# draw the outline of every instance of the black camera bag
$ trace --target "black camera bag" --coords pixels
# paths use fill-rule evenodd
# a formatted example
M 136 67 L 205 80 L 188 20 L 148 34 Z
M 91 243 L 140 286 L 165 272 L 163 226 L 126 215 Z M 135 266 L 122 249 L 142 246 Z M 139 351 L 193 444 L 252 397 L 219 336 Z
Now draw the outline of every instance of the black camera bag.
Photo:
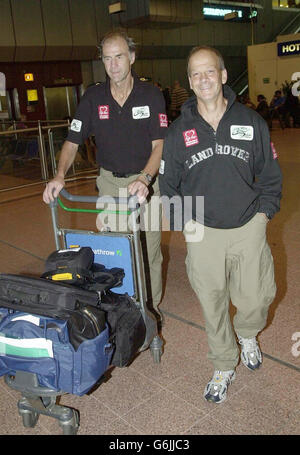
M 127 294 L 119 294 L 109 291 L 101 296 L 100 308 L 106 313 L 106 319 L 110 329 L 110 340 L 113 344 L 115 348 L 112 358 L 111 364 L 118 367 L 123 367 L 129 364 L 132 359 L 138 352 L 145 340 L 146 334 L 146 328 L 142 313 L 131 297 Z
M 125 274 L 123 268 L 117 268 L 107 269 L 104 265 L 100 264 L 94 263 L 94 254 L 92 248 L 88 247 L 80 247 L 61 250 L 57 250 L 50 254 L 47 259 L 45 265 L 45 271 L 41 277 L 57 282 L 72 284 L 87 290 L 103 292 L 114 287 L 122 285 Z

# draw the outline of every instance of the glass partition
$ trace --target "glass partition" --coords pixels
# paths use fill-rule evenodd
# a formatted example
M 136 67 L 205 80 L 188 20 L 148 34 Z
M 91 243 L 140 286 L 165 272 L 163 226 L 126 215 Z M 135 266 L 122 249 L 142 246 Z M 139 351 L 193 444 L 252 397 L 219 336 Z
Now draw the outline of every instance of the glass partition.
M 50 179 L 55 175 L 62 147 L 68 133 L 69 124 L 64 121 L 25 122 L 1 120 L 0 137 L 0 191 L 3 191 L 22 186 L 29 186 L 44 182 Z M 83 145 L 79 147 L 73 166 L 71 166 L 66 178 L 72 178 L 85 172 L 96 172 L 97 168 L 95 161 L 95 148 L 93 144 L 93 138 L 89 138 Z

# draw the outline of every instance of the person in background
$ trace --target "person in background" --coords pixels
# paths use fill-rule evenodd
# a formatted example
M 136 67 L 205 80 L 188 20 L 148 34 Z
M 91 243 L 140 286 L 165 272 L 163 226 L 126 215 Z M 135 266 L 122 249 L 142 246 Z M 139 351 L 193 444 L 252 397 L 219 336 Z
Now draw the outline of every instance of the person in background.
M 244 95 L 242 99 L 244 100 L 242 101 L 244 105 L 250 108 L 255 109 L 256 109 L 256 106 L 255 105 L 251 100 L 248 94 Z
M 172 120 L 175 120 L 180 114 L 181 107 L 183 104 L 189 97 L 188 93 L 186 89 L 179 84 L 181 83 L 177 80 L 175 81 L 174 82 L 173 89 L 171 93 L 171 103 L 170 107 L 171 117 Z
M 166 106 L 166 111 L 169 118 L 170 115 L 171 97 L 171 90 L 169 86 L 166 86 L 163 90 L 163 95 L 165 100 Z
M 258 103 L 256 108 L 256 112 L 262 116 L 267 123 L 270 129 L 271 127 L 271 119 L 269 107 L 266 99 L 264 95 L 261 94 L 257 96 L 257 101 Z
M 169 87 L 165 87 L 163 90 L 161 83 L 160 85 L 160 82 L 155 82 L 155 84 L 153 85 L 157 86 L 162 93 L 165 101 L 166 112 L 169 119 L 170 114 L 169 111 L 171 103 L 171 99 Z
M 286 111 L 284 106 L 285 104 L 286 97 L 281 95 L 282 94 L 281 90 L 276 90 L 272 99 L 270 103 L 271 126 L 272 128 L 272 121 L 275 117 L 276 118 L 278 119 L 281 127 L 283 130 L 285 127 L 284 117 Z
M 285 110 L 284 117 L 285 126 L 289 128 L 290 127 L 291 127 L 290 121 L 292 118 L 292 127 L 299 127 L 300 125 L 300 106 L 299 99 L 296 95 L 295 97 L 292 92 L 290 92 L 286 95 L 286 99 L 284 105 Z
M 159 175 L 161 195 L 172 201 L 177 197 L 183 204 L 182 226 L 187 246 L 186 264 L 188 277 L 202 307 L 209 347 L 208 358 L 213 362 L 214 372 L 204 391 L 204 398 L 210 402 L 221 403 L 226 399 L 228 386 L 235 378 L 235 369 L 241 356 L 241 361 L 252 373 L 262 365 L 262 355 L 256 336 L 265 327 L 269 307 L 275 297 L 276 289 L 272 254 L 266 238 L 267 225 L 280 207 L 282 177 L 275 149 L 271 143 L 268 127 L 264 119 L 253 110 L 236 101 L 234 92 L 226 85 L 227 73 L 222 56 L 218 50 L 205 46 L 193 48 L 188 59 L 188 76 L 191 88 L 195 94 L 182 107 L 181 116 L 170 125 L 165 139 Z M 175 204 L 171 204 L 170 226 L 174 229 L 182 212 L 174 209 Z M 236 310 L 232 326 L 229 311 L 230 299 Z M 204 196 L 204 212 L 198 201 Z M 237 340 L 241 347 L 241 354 L 238 348 Z

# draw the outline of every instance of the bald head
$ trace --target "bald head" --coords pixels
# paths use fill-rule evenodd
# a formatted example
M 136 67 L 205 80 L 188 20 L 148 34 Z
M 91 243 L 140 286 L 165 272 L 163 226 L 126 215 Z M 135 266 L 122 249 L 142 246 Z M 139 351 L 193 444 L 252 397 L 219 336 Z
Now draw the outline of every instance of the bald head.
M 197 46 L 192 49 L 189 54 L 187 62 L 187 71 L 189 76 L 190 74 L 190 60 L 197 54 L 201 52 L 207 53 L 211 53 L 217 59 L 218 67 L 220 70 L 224 70 L 225 68 L 224 60 L 220 52 L 216 49 L 212 47 L 208 46 Z
M 189 57 L 188 64 L 188 75 L 190 86 L 196 96 L 199 103 L 206 105 L 217 102 L 222 102 L 223 95 L 222 88 L 223 84 L 225 84 L 227 80 L 227 72 L 224 66 L 223 59 L 220 59 L 220 54 L 213 49 L 205 47 L 194 48 Z

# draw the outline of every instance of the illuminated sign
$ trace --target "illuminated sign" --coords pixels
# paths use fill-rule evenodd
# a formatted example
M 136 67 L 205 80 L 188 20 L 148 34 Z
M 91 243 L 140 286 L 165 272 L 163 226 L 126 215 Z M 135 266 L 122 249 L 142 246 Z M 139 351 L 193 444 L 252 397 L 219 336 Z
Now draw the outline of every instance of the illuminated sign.
M 233 13 L 236 12 L 238 18 L 242 18 L 243 17 L 243 13 L 242 10 L 214 7 L 204 7 L 203 10 L 204 16 L 213 16 L 222 17 L 222 18 L 227 14 Z
M 277 43 L 277 52 L 278 56 L 295 55 L 300 54 L 300 40 L 296 40 L 298 41 L 293 41 L 287 42 Z
M 27 98 L 28 102 L 37 102 L 38 100 L 38 94 L 36 89 L 30 89 L 32 90 L 27 90 Z
M 34 81 L 34 77 L 32 73 L 25 73 L 24 76 L 25 81 L 28 82 Z
M 230 20 L 236 22 L 250 22 L 251 20 L 256 21 L 257 15 L 257 9 L 255 8 L 245 7 L 241 6 L 237 7 L 232 5 L 227 6 L 223 6 L 220 4 L 212 4 L 210 3 L 203 7 L 203 11 L 204 19 L 213 20 Z

